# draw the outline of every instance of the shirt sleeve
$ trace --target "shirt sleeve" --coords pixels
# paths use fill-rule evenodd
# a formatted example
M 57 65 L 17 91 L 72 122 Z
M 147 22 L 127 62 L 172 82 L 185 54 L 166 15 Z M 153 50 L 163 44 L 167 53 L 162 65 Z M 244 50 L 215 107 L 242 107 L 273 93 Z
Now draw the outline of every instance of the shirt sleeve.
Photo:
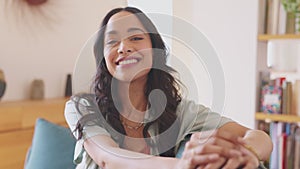
M 84 140 L 97 135 L 105 135 L 110 136 L 110 135 L 107 130 L 99 126 L 95 125 L 87 125 L 83 127 L 82 135 L 83 134 L 81 139 L 77 140 L 74 153 L 74 163 L 77 164 L 81 163 L 84 157 L 84 161 L 90 161 L 91 159 L 85 151 L 83 145 Z M 65 109 L 65 118 L 67 123 L 75 138 L 78 138 L 78 132 L 74 132 L 77 124 L 79 120 L 84 114 L 79 113 L 77 109 L 76 108 L 75 103 L 73 100 L 69 100 L 66 104 Z M 87 101 L 82 103 L 83 106 L 88 104 L 88 102 Z M 94 112 L 89 112 L 92 113 Z
M 229 118 L 224 117 L 219 114 L 220 113 L 213 112 L 208 108 L 204 106 L 199 104 L 195 104 L 195 102 L 191 101 L 183 100 L 179 105 L 177 111 L 177 115 L 179 119 L 181 124 L 179 132 L 178 139 L 179 142 L 185 138 L 188 134 L 193 134 L 191 133 L 198 132 L 212 130 L 219 128 L 225 124 L 229 122 L 234 122 Z

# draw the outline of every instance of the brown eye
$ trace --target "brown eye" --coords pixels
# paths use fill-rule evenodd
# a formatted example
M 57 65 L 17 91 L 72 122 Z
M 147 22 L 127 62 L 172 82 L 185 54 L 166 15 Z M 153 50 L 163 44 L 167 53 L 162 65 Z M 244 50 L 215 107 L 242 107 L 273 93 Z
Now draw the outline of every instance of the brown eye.
M 145 38 L 141 37 L 133 37 L 129 39 L 132 41 L 136 41 L 143 40 Z
M 118 40 L 110 40 L 105 43 L 108 45 L 112 45 L 118 42 L 116 41 Z

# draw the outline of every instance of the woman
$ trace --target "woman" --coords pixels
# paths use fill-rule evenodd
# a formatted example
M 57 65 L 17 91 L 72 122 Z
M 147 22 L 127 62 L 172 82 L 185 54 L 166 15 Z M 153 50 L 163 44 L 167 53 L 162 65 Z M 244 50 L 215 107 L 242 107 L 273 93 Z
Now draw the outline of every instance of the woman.
M 261 131 L 251 130 L 213 112 L 204 106 L 195 104 L 194 102 L 182 99 L 179 89 L 179 84 L 172 74 L 174 70 L 166 65 L 167 54 L 165 45 L 153 24 L 146 15 L 136 8 L 126 7 L 111 10 L 102 21 L 102 26 L 98 33 L 98 37 L 94 47 L 94 51 L 98 66 L 93 88 L 96 95 L 82 94 L 74 96 L 67 102 L 65 112 L 66 119 L 71 129 L 78 140 L 75 150 L 75 162 L 79 164 L 77 168 L 109 168 L 113 169 L 126 168 L 132 169 L 137 168 L 143 169 L 150 168 L 186 169 L 201 168 L 257 168 L 259 161 L 268 159 L 272 149 L 272 144 L 268 135 Z M 174 158 L 180 144 L 189 136 L 191 136 L 180 159 Z

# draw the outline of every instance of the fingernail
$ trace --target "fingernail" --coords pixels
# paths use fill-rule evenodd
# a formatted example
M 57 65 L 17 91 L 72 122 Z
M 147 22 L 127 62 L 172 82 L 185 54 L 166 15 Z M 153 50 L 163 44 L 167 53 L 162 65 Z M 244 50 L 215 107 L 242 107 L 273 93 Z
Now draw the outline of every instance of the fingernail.
M 214 160 L 219 158 L 219 155 L 217 154 L 213 154 L 209 156 L 210 161 L 211 160 Z
M 237 156 L 239 156 L 243 154 L 239 151 L 235 150 L 229 150 L 230 155 Z
M 244 145 L 245 141 L 242 137 L 238 137 L 237 139 L 239 143 L 243 143 Z

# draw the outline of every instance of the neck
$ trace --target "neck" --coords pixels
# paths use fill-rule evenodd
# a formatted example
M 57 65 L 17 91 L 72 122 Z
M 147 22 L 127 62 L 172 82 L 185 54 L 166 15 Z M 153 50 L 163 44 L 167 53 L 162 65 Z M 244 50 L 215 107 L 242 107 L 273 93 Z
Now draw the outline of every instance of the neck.
M 144 81 L 134 81 L 129 83 L 123 82 L 119 82 L 118 87 L 119 95 L 121 102 L 122 109 L 121 112 L 124 117 L 131 120 L 132 121 L 139 122 L 143 121 L 145 112 L 147 108 L 147 99 L 145 95 L 146 80 L 142 80 Z

